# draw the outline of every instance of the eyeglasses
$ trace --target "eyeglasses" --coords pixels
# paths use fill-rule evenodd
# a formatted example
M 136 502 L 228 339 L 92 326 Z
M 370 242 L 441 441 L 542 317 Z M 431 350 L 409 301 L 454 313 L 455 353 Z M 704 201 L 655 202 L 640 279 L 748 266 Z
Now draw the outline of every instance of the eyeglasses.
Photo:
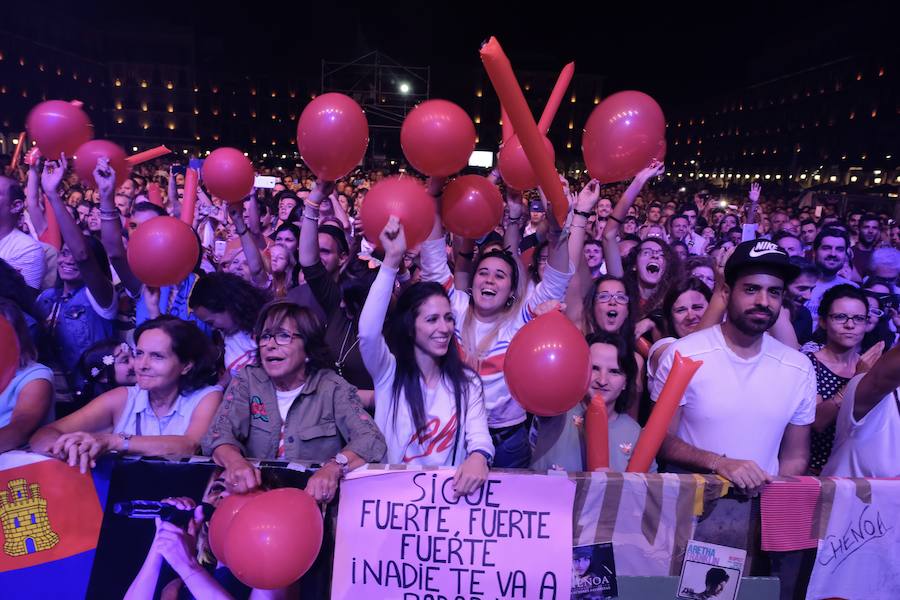
M 639 254 L 642 258 L 659 259 L 664 257 L 664 253 L 662 250 L 642 249 Z
M 849 315 L 842 313 L 837 314 L 830 314 L 828 317 L 838 324 L 845 324 L 851 319 L 855 325 L 862 325 L 868 322 L 868 317 L 864 315 Z
M 629 301 L 629 297 L 625 294 L 620 292 L 613 294 L 609 292 L 605 291 L 597 292 L 594 297 L 596 302 L 608 302 L 612 300 L 616 303 L 626 305 Z
M 270 340 L 274 339 L 277 345 L 281 345 L 282 346 L 290 344 L 294 338 L 302 338 L 303 336 L 297 333 L 293 333 L 281 331 L 274 334 L 268 333 L 264 333 L 259 336 L 259 344 L 262 345 L 267 344 Z

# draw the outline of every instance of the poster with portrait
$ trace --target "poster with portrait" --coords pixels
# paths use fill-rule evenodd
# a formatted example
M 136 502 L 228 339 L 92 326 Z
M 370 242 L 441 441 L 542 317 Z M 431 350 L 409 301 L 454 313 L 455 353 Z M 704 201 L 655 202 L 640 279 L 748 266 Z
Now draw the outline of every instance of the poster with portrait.
M 574 547 L 572 561 L 573 567 L 572 600 L 596 600 L 618 598 L 618 589 L 612 541 L 598 544 Z
M 682 600 L 736 600 L 740 584 L 744 564 L 746 560 L 746 551 L 739 549 L 691 540 L 688 544 L 679 582 L 677 599 Z

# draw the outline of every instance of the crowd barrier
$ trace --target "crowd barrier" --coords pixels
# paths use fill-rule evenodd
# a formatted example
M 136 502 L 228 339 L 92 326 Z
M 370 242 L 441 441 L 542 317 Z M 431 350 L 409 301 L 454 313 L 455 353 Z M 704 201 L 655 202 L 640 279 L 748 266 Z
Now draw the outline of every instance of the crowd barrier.
M 430 600 L 484 598 L 570 598 L 573 546 L 611 546 L 619 598 L 672 598 L 691 539 L 748 551 L 738 599 L 778 599 L 780 572 L 783 599 L 806 587 L 803 564 L 807 563 L 808 598 L 900 598 L 900 536 L 895 521 L 900 512 L 900 481 L 794 478 L 770 484 L 761 500 L 737 496 L 723 479 L 713 476 L 662 474 L 532 472 L 496 469 L 480 492 L 459 500 L 450 493 L 452 470 L 372 464 L 343 481 L 339 498 L 325 512 L 325 536 L 319 558 L 301 582 L 301 598 Z M 111 511 L 116 502 L 182 496 L 215 502 L 214 480 L 222 471 L 206 458 L 197 457 L 184 461 L 105 459 L 87 476 L 61 462 L 25 452 L 0 454 L 0 519 L 4 544 L 0 557 L 0 595 L 5 598 L 50 599 L 121 598 L 143 563 L 154 535 L 153 520 L 128 519 Z M 304 487 L 313 467 L 307 464 L 262 461 L 264 487 Z M 165 568 L 160 577 L 159 590 L 176 575 Z

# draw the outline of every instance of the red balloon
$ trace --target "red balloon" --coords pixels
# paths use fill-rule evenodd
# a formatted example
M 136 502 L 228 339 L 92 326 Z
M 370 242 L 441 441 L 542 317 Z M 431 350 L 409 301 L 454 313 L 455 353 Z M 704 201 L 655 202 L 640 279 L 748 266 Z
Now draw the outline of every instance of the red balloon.
M 475 147 L 476 134 L 473 122 L 467 113 L 459 106 L 449 101 L 437 99 L 424 102 L 415 107 L 407 116 L 401 128 L 401 146 L 405 156 L 412 166 L 421 173 L 431 176 L 444 177 L 454 174 L 467 166 L 469 158 Z
M 208 529 L 210 546 L 214 554 L 221 562 L 225 563 L 225 543 L 228 531 L 234 518 L 242 507 L 250 500 L 259 495 L 262 492 L 252 492 L 247 494 L 236 494 L 227 496 L 219 502 L 210 520 Z
M 465 175 L 455 179 L 447 185 L 442 196 L 441 214 L 443 223 L 450 232 L 468 239 L 478 239 L 490 232 L 499 222 L 502 216 L 504 207 L 499 189 L 486 178 L 476 175 Z
M 363 110 L 351 97 L 337 93 L 326 93 L 316 98 L 306 106 L 301 115 L 297 127 L 297 144 L 302 159 L 311 170 L 321 179 L 328 181 L 337 180 L 348 173 L 362 161 L 368 144 L 368 124 Z
M 14 377 L 19 367 L 20 351 L 18 337 L 11 323 L 4 317 L 0 314 L 0 393 L 6 388 Z
M 589 386 L 591 365 L 589 348 L 583 335 L 570 320 L 556 309 L 529 322 L 516 333 L 509 345 L 505 356 L 504 375 L 512 396 L 528 411 L 539 416 L 555 416 L 566 413 L 583 398 Z
M 134 275 L 145 284 L 152 287 L 159 287 L 178 284 L 192 272 L 198 260 L 200 250 L 196 235 L 190 225 L 170 216 L 160 216 L 151 219 L 138 226 L 131 235 L 127 250 L 127 261 Z
M 215 150 L 204 161 L 201 172 L 201 178 L 212 194 L 223 199 L 228 203 L 241 203 L 249 194 L 253 188 L 255 173 L 252 165 L 248 158 L 240 151 L 234 148 L 224 147 Z
M 375 184 L 366 195 L 360 212 L 360 216 L 367 239 L 374 244 L 380 245 L 378 238 L 391 215 L 397 216 L 403 226 L 408 248 L 412 248 L 423 242 L 431 232 L 434 224 L 435 212 L 434 200 L 421 182 L 411 176 L 397 175 L 382 180 Z
M 503 144 L 498 157 L 498 166 L 503 179 L 509 187 L 518 190 L 528 190 L 538 187 L 537 177 L 533 170 L 521 144 L 515 135 L 509 141 Z M 555 158 L 555 151 L 549 139 L 545 135 L 543 138 L 545 146 L 551 157 L 551 163 Z
M 586 165 L 591 176 L 605 183 L 629 179 L 648 166 L 654 158 L 658 159 L 665 154 L 665 120 L 662 110 L 653 98 L 639 91 L 623 91 L 606 98 L 593 111 L 584 128 L 582 149 Z
M 305 492 L 295 488 L 280 488 L 259 495 L 245 504 L 231 522 L 225 541 L 226 564 L 235 576 L 247 586 L 259 589 L 275 589 L 287 586 L 299 579 L 312 565 L 320 550 L 323 534 L 323 522 L 321 513 L 312 497 Z
M 98 159 L 104 156 L 109 158 L 109 163 L 116 176 L 115 184 L 117 189 L 130 176 L 130 166 L 127 161 L 125 151 L 115 143 L 105 140 L 91 140 L 78 147 L 75 154 L 75 169 L 81 182 L 87 187 L 97 187 L 93 174 Z
M 74 156 L 76 149 L 93 137 L 93 127 L 87 115 L 80 107 L 61 100 L 49 100 L 36 105 L 29 113 L 26 120 L 26 128 L 30 137 L 35 140 L 43 156 L 50 160 L 57 160 L 63 151 L 67 157 Z

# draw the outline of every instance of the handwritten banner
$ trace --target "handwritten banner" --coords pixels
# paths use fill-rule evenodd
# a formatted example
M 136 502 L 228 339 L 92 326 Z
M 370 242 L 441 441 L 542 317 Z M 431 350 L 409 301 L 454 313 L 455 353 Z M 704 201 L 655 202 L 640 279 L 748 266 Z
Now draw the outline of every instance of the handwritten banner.
M 572 573 L 572 512 L 575 484 L 566 477 L 493 473 L 481 489 L 467 497 L 453 498 L 453 469 L 424 471 L 365 472 L 342 483 L 332 585 L 332 600 L 367 598 L 390 600 L 464 600 L 487 598 L 562 600 L 570 598 Z
M 896 481 L 852 479 L 834 479 L 835 491 L 826 533 L 819 542 L 817 555 L 808 589 L 807 599 L 815 599 L 837 597 L 894 600 L 900 597 L 900 580 L 897 576 L 897 567 L 900 563 L 900 497 Z

